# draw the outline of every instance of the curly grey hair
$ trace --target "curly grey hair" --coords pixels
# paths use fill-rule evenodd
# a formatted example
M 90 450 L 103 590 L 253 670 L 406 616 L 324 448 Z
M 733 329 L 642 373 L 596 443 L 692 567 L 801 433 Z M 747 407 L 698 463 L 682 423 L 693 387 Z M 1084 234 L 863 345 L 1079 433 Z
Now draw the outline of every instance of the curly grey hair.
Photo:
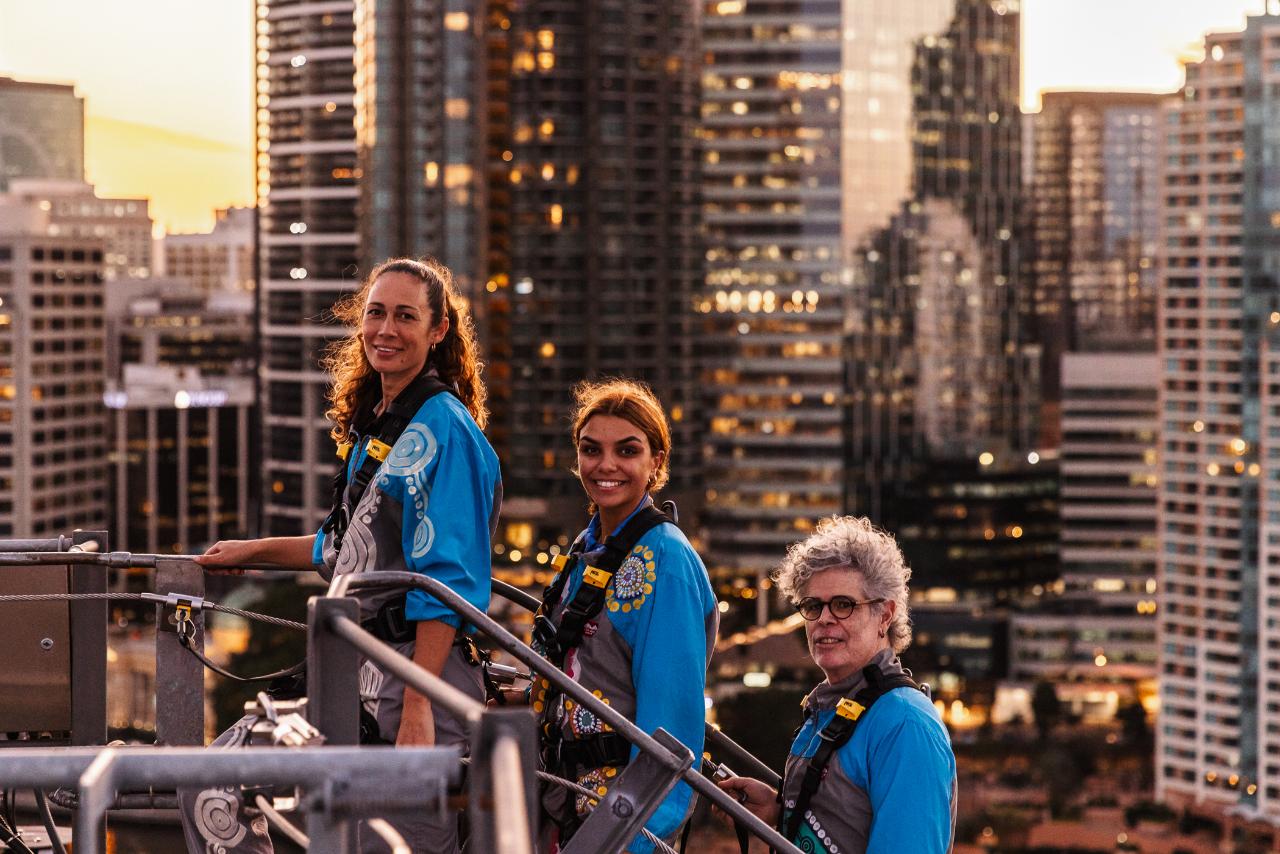
M 802 596 L 801 592 L 814 573 L 830 569 L 851 569 L 862 574 L 866 597 L 894 600 L 897 604 L 894 618 L 886 633 L 894 653 L 901 653 L 910 645 L 912 633 L 908 604 L 908 583 L 911 573 L 901 550 L 892 535 L 878 528 L 864 517 L 833 517 L 822 520 L 808 538 L 790 547 L 786 556 L 772 576 L 782 594 L 795 604 Z

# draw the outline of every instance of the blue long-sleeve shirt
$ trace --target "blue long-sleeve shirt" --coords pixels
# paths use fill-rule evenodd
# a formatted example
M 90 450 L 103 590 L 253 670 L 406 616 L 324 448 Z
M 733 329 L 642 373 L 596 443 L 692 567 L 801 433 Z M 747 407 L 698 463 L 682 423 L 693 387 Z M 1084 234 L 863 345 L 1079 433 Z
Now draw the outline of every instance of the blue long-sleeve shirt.
M 804 850 L 845 854 L 942 854 L 950 849 L 954 833 L 956 798 L 956 765 L 949 738 L 936 710 L 922 692 L 908 686 L 884 693 L 861 717 L 850 740 L 831 758 L 826 775 L 801 819 L 795 842 Z M 821 742 L 817 734 L 830 722 L 840 697 L 852 697 L 866 684 L 861 672 L 834 686 L 824 683 L 805 700 L 806 718 L 792 745 L 783 792 L 783 808 L 792 810 L 807 763 Z M 888 649 L 873 659 L 886 674 L 902 670 Z

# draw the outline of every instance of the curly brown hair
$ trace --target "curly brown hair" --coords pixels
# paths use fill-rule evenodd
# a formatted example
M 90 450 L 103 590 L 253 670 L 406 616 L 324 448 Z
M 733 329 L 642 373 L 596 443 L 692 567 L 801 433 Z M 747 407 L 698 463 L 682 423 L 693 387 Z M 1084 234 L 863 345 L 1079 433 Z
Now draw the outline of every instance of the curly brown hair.
M 671 451 L 671 437 L 667 417 L 657 396 L 647 384 L 636 380 L 614 378 L 598 381 L 583 381 L 573 388 L 572 438 L 575 448 L 587 422 L 595 415 L 607 415 L 619 417 L 635 425 L 645 436 L 654 456 L 661 454 L 661 461 L 647 490 L 657 492 L 668 482 Z
M 435 367 L 442 381 L 455 387 L 459 397 L 481 430 L 487 425 L 486 389 L 479 377 L 484 366 L 479 358 L 474 325 L 465 301 L 454 290 L 450 270 L 432 258 L 395 258 L 377 265 L 368 275 L 358 291 L 341 299 L 333 308 L 333 313 L 349 330 L 345 337 L 329 346 L 322 363 L 334 379 L 327 395 L 332 405 L 325 413 L 333 425 L 330 435 L 338 442 L 345 441 L 350 432 L 356 413 L 373 406 L 381 395 L 381 383 L 365 354 L 361 329 L 364 307 L 373 284 L 385 273 L 403 273 L 416 277 L 425 285 L 427 307 L 434 326 L 442 316 L 448 317 L 449 327 L 444 337 L 430 352 L 425 367 Z

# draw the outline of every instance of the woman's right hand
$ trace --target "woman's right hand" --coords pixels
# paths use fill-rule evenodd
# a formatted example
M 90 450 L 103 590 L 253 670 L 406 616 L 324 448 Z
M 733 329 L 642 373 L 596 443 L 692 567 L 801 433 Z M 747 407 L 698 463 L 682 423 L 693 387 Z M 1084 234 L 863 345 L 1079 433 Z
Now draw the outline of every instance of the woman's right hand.
M 758 779 L 736 776 L 716 782 L 718 786 L 737 800 L 749 811 L 771 826 L 776 823 L 779 811 L 776 790 Z M 728 815 L 717 809 L 716 814 L 724 821 L 728 821 Z
M 241 564 L 261 561 L 259 553 L 260 540 L 223 540 L 215 543 L 205 553 L 194 558 L 194 562 L 206 568 L 207 572 L 240 575 L 246 570 L 236 567 Z

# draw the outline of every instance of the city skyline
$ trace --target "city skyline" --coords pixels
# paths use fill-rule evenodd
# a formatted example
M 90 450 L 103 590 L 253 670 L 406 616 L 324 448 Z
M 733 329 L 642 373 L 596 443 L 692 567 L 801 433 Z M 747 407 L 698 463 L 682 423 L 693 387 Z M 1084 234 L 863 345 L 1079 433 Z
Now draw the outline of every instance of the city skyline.
M 0 0 L 0 76 L 74 84 L 86 103 L 86 174 L 103 195 L 150 198 L 157 227 L 171 233 L 209 230 L 217 208 L 253 204 L 252 3 L 202 3 L 197 0 L 130 0 L 127 16 L 119 8 L 75 0 L 46 4 L 21 4 L 14 0 Z M 1167 0 L 1156 17 L 1142 0 L 1023 0 L 1022 109 L 1035 110 L 1042 89 L 1173 90 L 1181 84 L 1180 60 L 1192 59 L 1206 31 L 1243 27 L 1244 16 L 1265 11 L 1268 0 Z M 65 50 L 49 51 L 47 39 L 31 37 L 56 28 Z M 1086 39 L 1091 49 L 1086 59 L 1078 49 Z M 110 32 L 121 32 L 120 39 L 103 39 Z

